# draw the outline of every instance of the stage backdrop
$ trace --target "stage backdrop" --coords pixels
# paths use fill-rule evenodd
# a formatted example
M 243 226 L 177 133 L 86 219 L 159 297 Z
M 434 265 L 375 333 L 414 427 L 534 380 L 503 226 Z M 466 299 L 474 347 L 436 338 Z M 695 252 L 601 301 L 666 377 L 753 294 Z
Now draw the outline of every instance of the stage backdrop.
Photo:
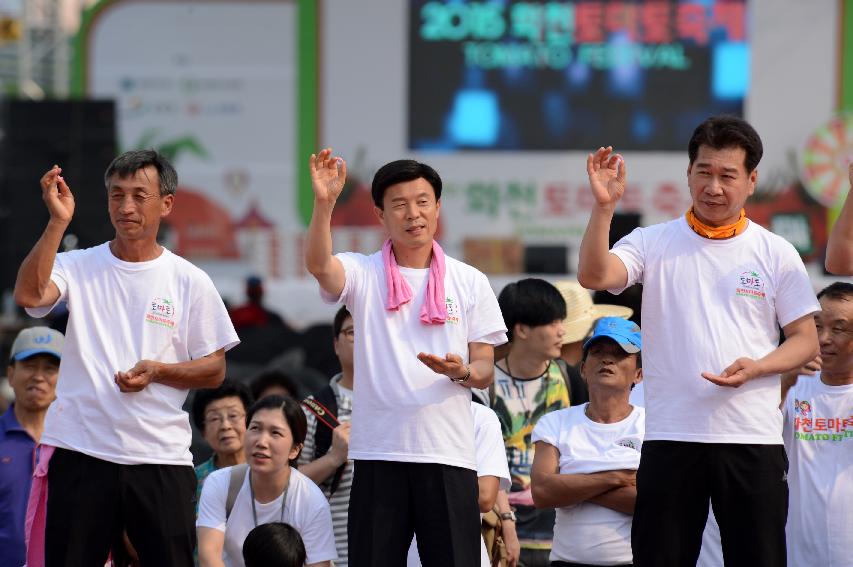
M 778 196 L 792 191 L 796 196 L 777 202 L 798 208 L 803 201 L 821 211 L 816 217 L 826 230 L 826 210 L 801 187 L 801 157 L 812 134 L 832 119 L 838 105 L 840 3 L 805 4 L 796 0 L 630 2 L 576 1 L 366 1 L 336 2 L 323 19 L 324 53 L 321 139 L 355 163 L 354 172 L 365 191 L 375 168 L 400 156 L 413 156 L 434 165 L 446 182 L 442 211 L 443 244 L 450 252 L 496 272 L 510 272 L 526 263 L 522 257 L 538 248 L 564 247 L 570 270 L 576 266 L 577 249 L 591 208 L 585 170 L 586 153 L 610 144 L 627 157 L 629 186 L 620 210 L 639 213 L 644 225 L 683 215 L 688 205 L 686 144 L 693 127 L 714 111 L 741 113 L 756 126 L 764 141 L 765 155 L 759 168 L 759 202 L 772 209 Z M 804 244 L 802 218 L 780 218 L 776 226 Z M 832 153 L 843 168 L 844 153 Z M 820 228 L 810 238 L 820 238 Z
M 578 247 L 592 205 L 585 175 L 586 153 L 609 143 L 625 153 L 630 184 L 620 208 L 626 222 L 649 224 L 680 216 L 688 206 L 686 142 L 693 127 L 710 112 L 740 113 L 755 125 L 765 142 L 754 214 L 790 238 L 809 259 L 819 256 L 826 230 L 827 205 L 847 192 L 832 183 L 850 150 L 849 119 L 835 117 L 843 95 L 853 101 L 853 88 L 841 89 L 840 32 L 853 29 L 853 0 L 815 4 L 792 0 L 583 1 L 265 0 L 114 0 L 100 3 L 87 13 L 78 43 L 77 94 L 117 98 L 120 142 L 123 148 L 153 146 L 174 155 L 182 181 L 172 236 L 175 248 L 207 269 L 239 301 L 237 277 L 251 270 L 283 282 L 305 281 L 301 246 L 313 199 L 305 164 L 311 152 L 328 144 L 350 161 L 350 180 L 333 219 L 336 250 L 374 251 L 384 238 L 373 213 L 368 184 L 378 166 L 407 155 L 433 164 L 445 179 L 440 240 L 449 253 L 472 262 L 492 274 L 575 267 Z M 317 306 L 283 293 L 279 307 L 313 312 Z M 306 284 L 305 298 L 316 300 L 315 288 Z
M 290 277 L 301 270 L 300 237 L 312 204 L 298 199 L 311 191 L 306 163 L 316 141 L 316 7 L 313 1 L 240 0 L 236 1 L 206 0 L 118 0 L 99 3 L 85 14 L 77 50 L 76 91 L 89 97 L 116 99 L 119 142 L 122 150 L 154 147 L 172 157 L 179 172 L 180 184 L 174 213 L 168 218 L 170 247 L 196 262 L 233 264 L 237 272 L 252 272 L 273 278 Z M 297 190 L 301 183 L 308 191 Z

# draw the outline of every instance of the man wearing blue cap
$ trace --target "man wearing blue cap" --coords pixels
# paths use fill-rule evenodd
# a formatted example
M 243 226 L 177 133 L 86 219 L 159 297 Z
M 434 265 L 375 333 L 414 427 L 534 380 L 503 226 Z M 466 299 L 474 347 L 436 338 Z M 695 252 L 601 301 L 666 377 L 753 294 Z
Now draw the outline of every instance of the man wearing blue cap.
M 629 395 L 633 386 L 642 380 L 640 328 L 632 322 L 616 317 L 605 317 L 596 322 L 593 334 L 584 344 L 581 373 L 589 388 L 590 403 L 546 414 L 539 420 L 532 434 L 535 450 L 531 479 L 534 504 L 540 508 L 557 508 L 553 545 L 550 556 L 551 567 L 597 565 L 628 565 L 632 564 L 631 535 L 632 518 L 636 496 L 636 477 L 644 433 L 645 415 L 643 408 L 629 405 Z
M 15 394 L 15 402 L 0 419 L 0 565 L 24 565 L 25 559 L 24 524 L 33 469 L 38 457 L 36 446 L 40 440 L 48 407 L 55 398 L 55 392 L 64 337 L 62 333 L 46 327 L 31 327 L 20 332 L 13 343 L 9 364 L 7 368 L 7 378 Z

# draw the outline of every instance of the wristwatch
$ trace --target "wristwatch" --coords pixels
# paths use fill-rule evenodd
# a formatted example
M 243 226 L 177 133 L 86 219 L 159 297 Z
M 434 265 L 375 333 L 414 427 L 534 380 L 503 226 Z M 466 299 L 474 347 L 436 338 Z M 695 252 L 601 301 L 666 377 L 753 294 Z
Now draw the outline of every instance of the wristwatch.
M 470 379 L 471 375 L 471 371 L 470 366 L 466 366 L 467 373 L 462 377 L 460 378 L 452 378 L 451 376 L 450 380 L 455 383 L 464 383 L 468 381 Z
M 516 516 L 514 511 L 510 510 L 509 512 L 503 512 L 499 514 L 501 520 L 516 522 Z

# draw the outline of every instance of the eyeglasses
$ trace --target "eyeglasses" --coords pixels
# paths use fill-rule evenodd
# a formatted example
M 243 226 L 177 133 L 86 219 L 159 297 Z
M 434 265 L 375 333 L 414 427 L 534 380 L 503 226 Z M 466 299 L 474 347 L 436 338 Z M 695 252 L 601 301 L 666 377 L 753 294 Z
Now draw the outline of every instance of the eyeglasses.
M 237 425 L 241 423 L 245 420 L 246 413 L 228 412 L 229 413 L 221 412 L 211 412 L 205 415 L 205 424 L 209 424 L 213 426 L 218 427 L 222 425 L 227 421 L 232 425 Z

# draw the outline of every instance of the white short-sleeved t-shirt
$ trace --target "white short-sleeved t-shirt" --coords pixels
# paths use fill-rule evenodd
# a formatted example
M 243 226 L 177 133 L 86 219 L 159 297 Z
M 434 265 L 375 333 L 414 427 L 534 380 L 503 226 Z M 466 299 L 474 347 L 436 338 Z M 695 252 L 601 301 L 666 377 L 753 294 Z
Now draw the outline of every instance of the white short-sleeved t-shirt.
M 545 442 L 557 448 L 559 455 L 559 474 L 586 474 L 612 470 L 638 470 L 643 439 L 645 415 L 643 408 L 635 406 L 626 418 L 616 423 L 604 424 L 590 420 L 585 413 L 588 403 L 549 413 L 540 418 L 532 433 L 532 442 Z M 632 563 L 631 538 L 632 516 L 590 502 L 582 502 L 576 505 L 557 508 L 550 560 L 608 565 Z
M 490 408 L 478 403 L 471 402 L 470 409 L 474 425 L 477 472 L 478 477 L 491 476 L 497 477 L 500 482 L 500 490 L 509 490 L 511 481 L 502 432 L 499 420 L 495 412 Z
M 249 468 L 234 503 L 230 516 L 226 519 L 225 508 L 231 471 L 230 467 L 215 471 L 208 476 L 203 487 L 196 526 L 210 528 L 224 532 L 225 540 L 222 557 L 226 567 L 244 567 L 242 547 L 247 535 L 255 526 L 252 511 L 251 494 L 248 480 Z M 283 522 L 291 525 L 298 531 L 304 542 L 307 564 L 337 559 L 331 516 L 328 503 L 321 490 L 307 477 L 292 467 L 284 508 Z M 255 502 L 258 525 L 282 521 L 281 510 L 283 495 L 268 503 Z
M 200 269 L 166 249 L 154 261 L 126 262 L 116 258 L 105 243 L 96 247 L 58 254 L 50 277 L 60 290 L 60 301 L 67 301 L 69 316 L 55 400 L 47 412 L 42 443 L 80 452 L 96 458 L 120 464 L 164 464 L 193 466 L 190 450 L 191 430 L 187 413 L 181 409 L 189 391 L 152 382 L 141 392 L 121 393 L 113 378 L 117 371 L 127 371 L 143 359 L 172 363 L 189 361 L 235 346 L 239 341 L 225 307 L 210 278 Z M 51 311 L 51 307 L 26 310 L 33 316 L 42 317 Z
M 787 529 L 788 564 L 792 566 L 815 567 L 848 567 L 853 565 L 853 457 L 853 385 L 831 386 L 822 382 L 819 374 L 814 376 L 800 376 L 796 384 L 789 390 L 783 407 L 784 417 L 784 441 L 789 460 L 788 480 L 790 495 Z
M 616 243 L 612 252 L 624 262 L 628 273 L 628 285 L 643 283 L 642 301 L 643 369 L 647 409 L 646 440 L 758 444 L 782 444 L 779 375 L 756 378 L 738 388 L 720 387 L 702 378 L 701 372 L 719 373 L 740 357 L 761 358 L 778 347 L 780 327 L 820 310 L 807 274 L 797 251 L 788 242 L 751 221 L 742 234 L 726 240 L 705 239 L 691 230 L 683 218 L 636 230 Z
M 484 274 L 446 255 L 445 289 L 448 318 L 444 325 L 424 325 L 419 317 L 426 290 L 429 270 L 400 267 L 400 272 L 412 289 L 413 299 L 395 311 L 386 310 L 387 287 L 381 252 L 369 256 L 353 253 L 337 254 L 346 271 L 346 284 L 339 299 L 323 293 L 324 300 L 332 302 L 343 301 L 352 315 L 356 331 L 354 349 L 354 399 L 349 454 L 351 459 L 436 463 L 476 470 L 472 422 L 469 407 L 471 396 L 470 389 L 450 381 L 446 376 L 435 373 L 417 359 L 417 354 L 423 352 L 444 356 L 448 353 L 458 354 L 468 363 L 468 344 L 474 342 L 498 345 L 506 342 L 506 330 L 496 298 Z
M 499 490 L 509 490 L 511 482 L 508 464 L 505 454 L 504 443 L 500 423 L 497 416 L 493 410 L 479 403 L 471 402 L 470 408 L 474 424 L 477 467 L 477 477 L 493 476 L 499 478 Z M 407 567 L 420 567 L 421 563 L 417 549 L 416 539 L 412 540 L 407 559 Z M 490 567 L 485 543 L 481 540 L 481 567 Z

